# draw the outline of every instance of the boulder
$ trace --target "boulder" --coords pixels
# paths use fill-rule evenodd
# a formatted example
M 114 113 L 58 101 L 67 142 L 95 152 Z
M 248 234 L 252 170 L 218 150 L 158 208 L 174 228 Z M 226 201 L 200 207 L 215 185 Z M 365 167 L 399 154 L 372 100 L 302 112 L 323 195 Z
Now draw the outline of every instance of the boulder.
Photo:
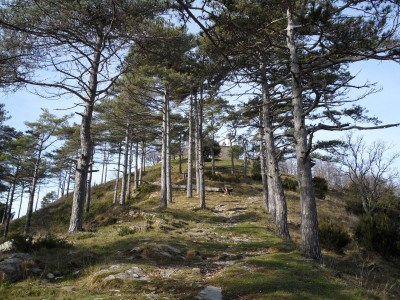
M 15 253 L 5 258 L 0 261 L 0 282 L 3 281 L 15 282 L 23 278 L 29 271 L 31 269 L 35 267 L 32 256 L 26 253 Z

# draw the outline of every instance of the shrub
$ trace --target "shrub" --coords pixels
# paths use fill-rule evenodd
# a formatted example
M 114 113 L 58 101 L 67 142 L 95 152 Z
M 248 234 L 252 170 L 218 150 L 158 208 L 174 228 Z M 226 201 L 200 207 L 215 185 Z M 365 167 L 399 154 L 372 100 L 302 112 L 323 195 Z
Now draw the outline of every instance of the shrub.
M 48 249 L 61 248 L 67 248 L 73 246 L 69 242 L 64 239 L 55 236 L 51 234 L 47 234 L 46 236 L 38 238 L 35 242 L 31 236 L 14 235 L 9 238 L 14 242 L 12 247 L 13 251 L 18 252 L 29 252 L 37 250 L 44 248 Z
M 48 234 L 45 236 L 40 238 L 35 242 L 34 243 L 34 248 L 37 249 L 44 248 L 48 249 L 59 248 L 68 248 L 72 246 L 68 241 L 62 238 L 59 238 L 54 235 L 50 234 Z
M 400 241 L 399 222 L 395 219 L 389 218 L 387 214 L 380 212 L 374 214 L 361 217 L 355 231 L 355 238 L 359 244 L 367 250 L 375 252 L 385 257 L 394 256 L 400 256 Z
M 343 226 L 337 224 L 330 221 L 328 222 L 322 222 L 319 226 L 319 236 L 322 247 L 328 250 L 333 251 L 340 254 L 343 253 L 343 249 L 351 242 L 351 238 Z
M 282 185 L 284 189 L 292 191 L 296 191 L 298 186 L 298 183 L 296 179 L 293 179 L 289 177 L 283 177 L 282 180 Z
M 328 191 L 328 183 L 326 179 L 321 177 L 314 177 L 313 180 L 313 184 L 315 192 L 315 196 L 318 198 L 323 199 L 325 199 L 327 191 Z
M 119 228 L 118 233 L 119 236 L 124 236 L 134 233 L 134 230 L 133 230 L 126 226 L 123 226 Z

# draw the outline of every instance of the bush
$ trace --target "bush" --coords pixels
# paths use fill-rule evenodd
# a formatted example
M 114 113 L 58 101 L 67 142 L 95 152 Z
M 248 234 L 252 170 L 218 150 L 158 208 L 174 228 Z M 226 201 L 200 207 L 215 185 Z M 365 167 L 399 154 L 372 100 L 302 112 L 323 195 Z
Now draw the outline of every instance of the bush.
M 296 191 L 298 186 L 298 183 L 296 179 L 293 179 L 289 177 L 283 177 L 282 180 L 282 185 L 284 189 L 292 191 Z
M 325 199 L 328 189 L 328 183 L 326 179 L 321 177 L 314 177 L 313 180 L 313 184 L 315 192 L 315 196 L 318 198 L 323 199 Z
M 47 234 L 46 236 L 38 238 L 35 242 L 31 236 L 15 235 L 11 236 L 9 240 L 12 240 L 12 247 L 13 251 L 18 252 L 29 252 L 37 250 L 44 248 L 48 249 L 61 248 L 67 248 L 73 246 L 69 242 L 64 239 L 55 236 L 51 234 Z
M 322 222 L 319 226 L 319 236 L 321 244 L 323 248 L 340 254 L 343 253 L 343 249 L 351 242 L 351 238 L 343 226 L 337 224 L 330 221 L 328 222 Z
M 380 212 L 374 214 L 361 217 L 355 231 L 355 238 L 359 244 L 367 250 L 375 252 L 385 257 L 394 256 L 400 256 L 400 243 L 399 220 L 389 218 L 387 214 Z
M 118 233 L 119 236 L 124 236 L 129 235 L 135 232 L 133 231 L 135 230 L 133 230 L 126 226 L 123 226 L 119 228 Z

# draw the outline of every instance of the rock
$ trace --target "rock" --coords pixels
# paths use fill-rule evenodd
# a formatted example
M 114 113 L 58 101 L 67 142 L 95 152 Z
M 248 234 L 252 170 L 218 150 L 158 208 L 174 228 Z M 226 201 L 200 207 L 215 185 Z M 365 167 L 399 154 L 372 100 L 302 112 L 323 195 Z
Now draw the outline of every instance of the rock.
M 9 240 L 11 241 L 7 241 L 0 245 L 0 252 L 5 252 L 11 250 L 13 246 L 13 241 Z
M 111 274 L 103 279 L 105 281 L 113 281 L 111 280 L 119 279 L 125 281 L 134 281 L 132 280 L 148 281 L 149 279 L 146 275 L 143 269 L 135 266 L 123 271 L 115 274 Z M 106 269 L 101 270 L 95 273 L 95 275 L 98 275 L 105 274 L 121 270 L 122 269 L 127 267 L 127 265 L 125 264 L 115 264 L 117 265 L 113 265 Z
M 46 278 L 50 280 L 54 280 L 55 279 L 55 275 L 51 273 L 48 273 L 46 276 Z
M 196 297 L 196 299 L 201 300 L 222 300 L 222 289 L 218 287 L 210 286 L 206 286 Z
M 40 275 L 43 271 L 42 269 L 35 267 L 30 270 L 32 274 L 36 275 Z
M 32 256 L 26 253 L 15 253 L 3 259 L 0 263 L 0 281 L 6 281 L 14 282 L 23 278 L 35 265 Z M 27 267 L 31 267 L 28 269 Z

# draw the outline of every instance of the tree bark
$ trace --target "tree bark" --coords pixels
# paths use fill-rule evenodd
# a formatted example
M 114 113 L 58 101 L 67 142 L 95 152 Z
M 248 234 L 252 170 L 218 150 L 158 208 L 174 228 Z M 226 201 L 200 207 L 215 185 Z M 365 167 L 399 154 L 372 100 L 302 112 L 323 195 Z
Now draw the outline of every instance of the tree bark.
M 321 252 L 318 234 L 318 223 L 317 210 L 313 185 L 312 182 L 311 161 L 309 150 L 302 98 L 301 72 L 297 52 L 297 48 L 295 40 L 295 24 L 292 12 L 289 7 L 287 11 L 287 45 L 290 55 L 290 66 L 292 90 L 292 100 L 295 144 L 297 167 L 297 177 L 300 191 L 301 213 L 301 248 L 304 255 L 312 259 L 321 260 Z

